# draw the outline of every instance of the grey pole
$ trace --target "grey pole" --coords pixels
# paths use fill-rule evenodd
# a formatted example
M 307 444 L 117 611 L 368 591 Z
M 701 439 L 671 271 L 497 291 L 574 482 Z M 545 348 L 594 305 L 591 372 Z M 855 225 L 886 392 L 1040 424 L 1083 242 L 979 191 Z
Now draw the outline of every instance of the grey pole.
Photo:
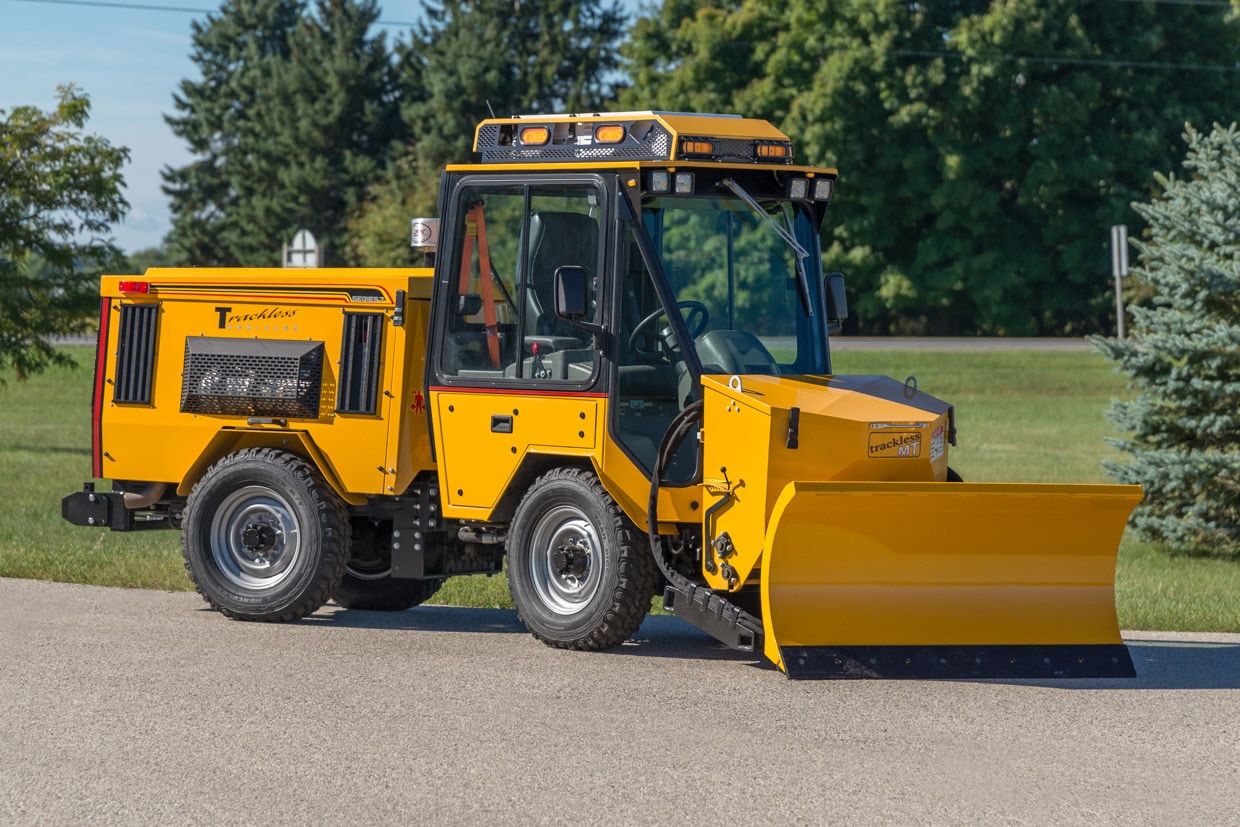
M 1120 340 L 1125 338 L 1125 324 L 1122 293 L 1122 280 L 1128 273 L 1128 248 L 1127 229 L 1126 225 L 1112 225 L 1111 230 L 1112 252 L 1112 259 L 1115 290 L 1117 329 L 1117 335 Z

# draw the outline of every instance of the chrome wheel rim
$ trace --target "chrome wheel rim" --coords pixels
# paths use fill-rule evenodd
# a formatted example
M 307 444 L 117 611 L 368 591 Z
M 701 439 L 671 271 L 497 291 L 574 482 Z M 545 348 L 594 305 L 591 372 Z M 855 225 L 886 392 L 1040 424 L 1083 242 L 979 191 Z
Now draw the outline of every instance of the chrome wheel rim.
M 247 486 L 229 494 L 215 511 L 210 526 L 210 546 L 212 558 L 222 575 L 233 585 L 249 590 L 264 589 L 278 585 L 290 576 L 302 551 L 300 526 L 291 506 L 285 498 L 267 488 L 259 486 Z
M 529 572 L 532 585 L 542 604 L 555 614 L 569 616 L 581 612 L 591 601 L 598 591 L 602 568 L 602 545 L 594 526 L 579 509 L 571 506 L 559 506 L 546 513 L 537 523 L 531 535 L 531 553 L 529 557 Z

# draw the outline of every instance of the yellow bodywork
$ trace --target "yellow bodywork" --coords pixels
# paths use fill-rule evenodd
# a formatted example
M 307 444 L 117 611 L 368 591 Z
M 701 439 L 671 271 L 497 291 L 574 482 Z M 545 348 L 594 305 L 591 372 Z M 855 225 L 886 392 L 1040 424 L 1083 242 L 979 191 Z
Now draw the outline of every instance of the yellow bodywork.
M 430 398 L 436 425 L 436 455 L 444 459 L 440 466 L 444 516 L 457 519 L 490 520 L 502 497 L 512 489 L 520 469 L 530 460 L 547 459 L 560 464 L 573 461 L 589 463 L 622 509 L 638 526 L 645 526 L 649 480 L 607 432 L 608 403 L 604 394 L 563 394 L 492 390 L 470 391 L 431 388 Z M 696 487 L 661 489 L 658 512 L 664 530 L 672 532 L 674 522 L 694 520 L 700 512 L 693 508 L 701 498 Z M 511 417 L 511 431 L 493 431 L 493 417 Z
M 704 568 L 703 575 L 713 588 L 735 590 L 744 586 L 758 565 L 776 501 L 788 483 L 805 480 L 898 480 L 943 481 L 947 473 L 947 417 L 835 384 L 827 378 L 754 376 L 734 377 L 705 376 L 704 383 L 703 469 L 706 511 L 704 534 L 709 541 L 726 532 L 735 551 L 724 560 L 736 574 L 727 577 L 722 566 Z M 795 448 L 787 447 L 792 409 L 799 410 Z M 708 550 L 705 562 L 709 564 L 715 552 Z
M 919 408 L 912 392 L 908 404 L 836 385 L 832 378 L 748 377 L 705 377 L 704 470 L 707 497 L 705 577 L 714 588 L 734 590 L 759 582 L 766 657 L 787 671 L 787 648 L 865 649 L 875 647 L 1056 647 L 1121 645 L 1114 600 L 1114 572 L 1119 542 L 1126 520 L 1143 495 L 1140 486 L 947 483 L 944 417 Z M 789 410 L 801 408 L 795 447 L 788 447 Z M 727 534 L 724 557 L 714 541 Z
M 418 472 L 432 467 L 422 382 L 432 273 L 428 270 L 383 270 L 205 269 L 152 269 L 142 276 L 104 276 L 100 290 L 106 305 L 108 336 L 101 389 L 102 477 L 171 483 L 184 497 L 208 466 L 228 453 L 257 444 L 286 447 L 313 459 L 342 498 L 357 505 L 367 496 L 402 492 Z M 253 417 L 182 412 L 183 380 L 181 367 L 187 339 L 251 340 L 324 343 L 322 389 L 317 416 L 270 423 L 250 421 Z M 343 321 L 345 313 L 383 313 L 379 407 L 373 415 L 336 412 L 336 394 Z M 154 371 L 150 404 L 116 402 L 115 392 L 121 308 L 129 305 L 154 306 L 156 310 Z M 390 324 L 400 296 L 403 325 Z
M 797 482 L 785 485 L 776 502 L 763 548 L 761 575 L 766 656 L 783 669 L 781 648 L 794 646 L 987 646 L 1121 644 L 1113 596 L 1116 552 L 1127 517 L 1142 497 L 1138 486 L 1082 485 Z

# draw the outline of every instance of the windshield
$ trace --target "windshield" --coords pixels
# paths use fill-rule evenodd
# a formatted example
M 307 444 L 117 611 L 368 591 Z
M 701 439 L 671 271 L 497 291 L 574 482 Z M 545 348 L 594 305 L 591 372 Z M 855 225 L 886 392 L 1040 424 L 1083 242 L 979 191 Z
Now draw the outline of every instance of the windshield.
M 816 284 L 817 262 L 805 249 L 815 249 L 813 222 L 803 205 L 774 199 L 756 202 L 765 215 L 755 212 L 748 199 L 737 197 L 698 198 L 668 196 L 643 203 L 643 219 L 706 373 L 724 374 L 817 372 L 818 360 L 808 350 L 811 337 L 804 334 L 817 320 L 804 299 L 811 284 Z M 804 274 L 798 272 L 798 251 L 804 255 Z

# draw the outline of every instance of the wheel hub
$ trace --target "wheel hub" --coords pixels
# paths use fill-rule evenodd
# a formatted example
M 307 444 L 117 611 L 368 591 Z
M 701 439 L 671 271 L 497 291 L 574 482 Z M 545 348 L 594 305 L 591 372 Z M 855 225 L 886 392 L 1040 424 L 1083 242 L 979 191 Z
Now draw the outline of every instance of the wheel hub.
M 552 565 L 560 576 L 582 577 L 588 569 L 589 559 L 588 551 L 581 543 L 579 539 L 575 538 L 553 550 L 551 557 Z
M 252 554 L 258 555 L 269 551 L 274 547 L 276 539 L 276 533 L 269 525 L 261 523 L 248 523 L 243 529 L 241 537 L 243 545 Z

